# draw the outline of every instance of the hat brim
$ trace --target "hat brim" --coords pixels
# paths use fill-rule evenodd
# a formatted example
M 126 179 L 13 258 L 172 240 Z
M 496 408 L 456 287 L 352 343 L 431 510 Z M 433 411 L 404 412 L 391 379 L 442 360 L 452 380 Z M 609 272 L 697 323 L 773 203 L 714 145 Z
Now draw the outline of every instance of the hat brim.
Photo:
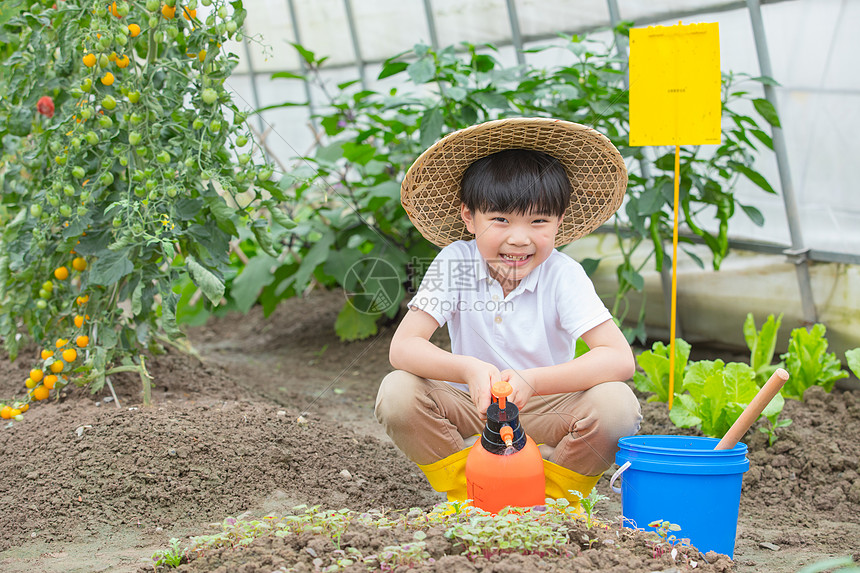
M 571 198 L 556 237 L 555 246 L 561 246 L 588 234 L 610 218 L 622 204 L 627 184 L 627 171 L 622 156 L 606 137 L 589 127 L 567 121 L 545 118 L 510 118 L 482 123 L 450 134 L 426 150 L 408 170 L 401 186 L 401 202 L 410 219 L 422 235 L 437 246 L 445 246 L 457 240 L 473 238 L 461 218 L 460 183 L 465 171 L 475 160 L 506 149 L 529 149 L 541 151 L 558 159 L 567 173 L 572 189 Z

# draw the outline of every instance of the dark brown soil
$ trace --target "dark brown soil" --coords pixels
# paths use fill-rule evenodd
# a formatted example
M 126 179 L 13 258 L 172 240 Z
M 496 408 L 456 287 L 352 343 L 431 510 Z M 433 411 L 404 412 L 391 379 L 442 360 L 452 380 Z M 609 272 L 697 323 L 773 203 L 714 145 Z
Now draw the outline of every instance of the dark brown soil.
M 24 422 L 0 427 L 0 452 L 3 462 L 0 497 L 0 571 L 137 571 L 150 566 L 153 550 L 167 547 L 167 539 L 208 533 L 227 516 L 282 515 L 300 502 L 353 510 L 427 508 L 440 501 L 418 470 L 391 445 L 371 415 L 378 381 L 388 372 L 387 352 L 393 325 L 370 340 L 341 344 L 331 329 L 343 299 L 339 293 L 313 292 L 308 299 L 287 301 L 266 321 L 257 308 L 247 316 L 229 316 L 190 331 L 190 339 L 203 361 L 173 349 L 147 361 L 155 380 L 154 407 L 142 408 L 138 378 L 127 374 L 113 379 L 121 409 L 105 390 L 94 397 L 77 388 L 59 401 L 31 407 Z M 825 558 L 856 553 L 860 547 L 860 392 L 811 390 L 805 403 L 788 401 L 784 416 L 794 420 L 771 448 L 760 432 L 747 434 L 751 467 L 745 478 L 734 563 L 724 557 L 711 564 L 694 554 L 699 570 L 792 571 Z M 655 571 L 687 566 L 664 557 L 655 559 L 645 536 L 615 528 L 572 531 L 568 557 L 502 556 L 470 562 L 440 531 L 431 530 L 426 541 L 434 562 L 421 565 L 421 571 Z M 182 567 L 182 571 L 313 571 L 313 556 L 336 550 L 318 537 L 302 536 L 259 540 L 242 550 L 214 550 Z M 409 541 L 411 532 L 366 530 L 354 525 L 341 540 L 341 547 L 352 546 L 366 554 L 381 546 Z M 29 366 L 24 354 L 16 363 L 0 360 L 0 397 L 18 394 Z M 644 403 L 643 434 L 678 433 L 661 404 Z M 620 497 L 609 493 L 607 476 L 598 489 L 612 498 L 600 508 L 600 516 L 613 524 L 620 513 Z

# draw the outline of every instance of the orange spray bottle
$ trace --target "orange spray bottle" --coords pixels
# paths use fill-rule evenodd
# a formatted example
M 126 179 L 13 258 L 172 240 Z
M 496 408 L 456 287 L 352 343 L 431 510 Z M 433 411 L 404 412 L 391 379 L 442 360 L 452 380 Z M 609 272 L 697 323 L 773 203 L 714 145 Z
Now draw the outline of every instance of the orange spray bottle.
M 487 409 L 487 421 L 480 442 L 473 446 L 467 458 L 465 470 L 468 498 L 472 499 L 474 505 L 489 512 L 496 513 L 506 506 L 529 507 L 545 504 L 545 480 L 542 457 L 535 442 L 526 435 L 519 422 L 519 412 L 516 405 L 506 400 L 512 391 L 510 384 L 503 380 L 494 384 L 492 388 L 493 403 Z

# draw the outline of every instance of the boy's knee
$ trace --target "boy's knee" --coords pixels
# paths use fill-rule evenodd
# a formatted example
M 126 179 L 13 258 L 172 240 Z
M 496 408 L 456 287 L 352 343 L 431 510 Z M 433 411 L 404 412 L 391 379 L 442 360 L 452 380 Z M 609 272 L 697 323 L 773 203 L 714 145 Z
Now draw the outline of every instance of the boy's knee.
M 601 432 L 606 435 L 609 440 L 615 441 L 619 438 L 636 434 L 639 430 L 642 417 L 640 404 L 631 389 L 624 382 L 609 382 L 591 388 L 588 393 L 594 393 L 592 397 L 592 406 L 595 411 L 595 417 Z
M 392 426 L 407 423 L 419 402 L 419 392 L 422 386 L 423 379 L 408 372 L 400 370 L 396 370 L 385 376 L 380 385 L 375 405 L 375 415 L 378 421 L 387 426 Z

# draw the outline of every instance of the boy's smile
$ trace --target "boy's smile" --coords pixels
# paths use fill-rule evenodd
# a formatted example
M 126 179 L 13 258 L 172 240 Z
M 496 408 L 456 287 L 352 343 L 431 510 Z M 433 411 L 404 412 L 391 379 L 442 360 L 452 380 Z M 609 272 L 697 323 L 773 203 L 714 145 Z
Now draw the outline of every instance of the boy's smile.
M 554 249 L 555 238 L 561 221 L 561 217 L 549 215 L 472 211 L 462 204 L 461 215 L 468 231 L 475 235 L 478 249 L 488 264 L 490 273 L 501 285 L 506 296 L 515 289 L 519 282 L 548 258 Z

